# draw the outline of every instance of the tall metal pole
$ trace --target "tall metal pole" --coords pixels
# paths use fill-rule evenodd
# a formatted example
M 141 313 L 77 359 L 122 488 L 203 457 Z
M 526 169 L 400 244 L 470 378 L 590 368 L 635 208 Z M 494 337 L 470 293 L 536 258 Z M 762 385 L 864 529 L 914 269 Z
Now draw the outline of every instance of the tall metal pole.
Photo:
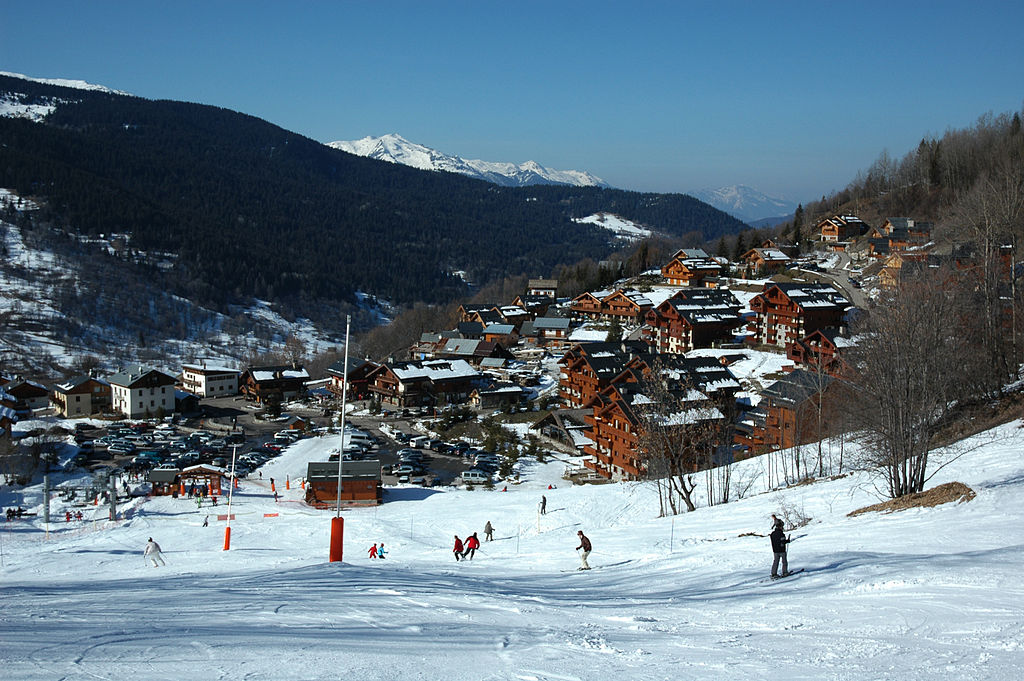
M 351 315 L 346 315 L 346 328 L 343 373 L 343 387 L 341 417 L 342 446 L 338 456 L 336 515 L 332 520 L 329 558 L 330 562 L 342 562 L 343 548 L 344 521 L 341 517 L 341 503 L 343 464 L 345 451 L 345 435 L 347 404 L 348 370 L 349 342 Z
M 232 446 L 232 456 L 231 473 L 229 483 L 229 497 L 227 509 L 227 525 L 225 529 L 224 550 L 226 551 L 230 549 L 231 526 L 231 510 L 233 494 L 233 490 L 235 485 L 235 475 L 236 457 L 238 445 L 236 444 Z

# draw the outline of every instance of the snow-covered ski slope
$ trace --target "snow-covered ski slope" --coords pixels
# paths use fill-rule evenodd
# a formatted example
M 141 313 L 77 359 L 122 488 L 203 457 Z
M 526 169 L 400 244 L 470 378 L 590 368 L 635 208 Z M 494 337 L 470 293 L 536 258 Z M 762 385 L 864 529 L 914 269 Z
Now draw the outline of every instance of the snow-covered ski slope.
M 755 479 L 746 499 L 672 518 L 659 518 L 651 487 L 632 484 L 572 487 L 560 480 L 563 463 L 548 463 L 521 470 L 525 482 L 504 491 L 388 489 L 383 507 L 345 512 L 346 561 L 327 563 L 330 512 L 312 511 L 297 501 L 301 492 L 294 483 L 275 504 L 268 478 L 298 480 L 309 458 L 323 458 L 337 438 L 301 441 L 263 471 L 263 480 L 245 481 L 236 496 L 231 551 L 223 551 L 223 524 L 187 500 L 157 499 L 137 502 L 126 521 L 108 524 L 104 507 L 86 507 L 85 523 L 55 523 L 46 539 L 39 517 L 3 526 L 0 601 L 0 668 L 5 679 L 28 681 L 62 679 L 446 679 L 593 680 L 654 679 L 1019 679 L 1024 665 L 1024 433 L 1015 422 L 977 438 L 978 447 L 940 472 L 932 483 L 960 480 L 978 492 L 974 501 L 888 514 L 845 515 L 878 499 L 864 474 L 769 492 Z M 784 507 L 813 518 L 790 548 L 789 565 L 806 571 L 792 579 L 766 582 L 772 557 L 767 538 L 739 535 L 768 532 L 770 514 Z M 456 563 L 450 553 L 453 537 L 481 531 L 489 519 L 497 530 L 472 562 Z M 577 529 L 593 540 L 592 572 L 577 572 Z M 167 567 L 146 567 L 141 550 L 150 535 L 163 546 Z M 38 487 L 19 496 L 4 486 L 2 500 L 38 510 Z M 762 464 L 742 463 L 733 481 L 749 483 Z M 371 562 L 365 550 L 383 540 L 388 558 Z M 541 495 L 547 495 L 547 515 L 536 513 Z

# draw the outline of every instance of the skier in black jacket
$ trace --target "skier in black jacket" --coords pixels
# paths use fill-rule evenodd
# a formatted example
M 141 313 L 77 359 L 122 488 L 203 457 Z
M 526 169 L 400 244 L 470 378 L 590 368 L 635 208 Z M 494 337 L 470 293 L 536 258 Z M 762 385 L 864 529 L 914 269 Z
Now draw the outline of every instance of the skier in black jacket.
M 773 515 L 773 528 L 770 537 L 774 558 L 771 571 L 771 578 L 785 577 L 789 574 L 786 547 L 789 541 L 784 532 L 782 520 L 777 518 Z M 777 571 L 781 560 L 782 571 L 781 574 Z

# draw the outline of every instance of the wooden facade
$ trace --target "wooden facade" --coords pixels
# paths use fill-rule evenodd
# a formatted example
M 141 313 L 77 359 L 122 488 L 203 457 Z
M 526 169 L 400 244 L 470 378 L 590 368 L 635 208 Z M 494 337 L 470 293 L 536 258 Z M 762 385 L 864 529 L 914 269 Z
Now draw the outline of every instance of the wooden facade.
M 435 406 L 464 403 L 469 397 L 480 377 L 479 372 L 464 360 L 434 360 L 418 363 L 410 362 L 381 364 L 368 375 L 368 389 L 370 394 L 380 401 L 403 407 Z
M 661 273 L 668 284 L 674 285 L 700 287 L 708 277 L 717 277 L 721 274 L 722 268 L 718 262 L 706 256 L 700 257 L 689 257 L 686 250 L 678 252 L 668 263 L 661 268 Z
M 280 403 L 299 396 L 305 392 L 309 375 L 303 366 L 295 365 L 277 365 L 271 366 L 249 367 L 243 374 L 241 380 L 241 389 L 246 398 L 261 404 L 265 404 L 269 401 Z
M 571 408 L 581 408 L 612 382 L 613 379 L 629 366 L 640 366 L 644 356 L 650 354 L 646 344 L 635 342 L 625 343 L 592 343 L 578 344 L 570 348 L 558 362 L 561 366 L 559 388 L 559 395 L 564 406 Z
M 354 400 L 363 400 L 369 396 L 369 376 L 379 365 L 369 360 L 363 359 L 350 359 L 349 362 L 347 379 L 349 384 L 346 395 L 347 399 Z M 344 384 L 346 380 L 344 358 L 332 364 L 327 370 L 329 381 L 327 388 L 331 393 L 339 397 L 345 392 Z
M 380 460 L 364 460 L 362 461 L 346 461 L 341 463 L 341 488 L 340 501 L 343 506 L 373 506 L 383 503 L 383 492 Z M 307 466 L 305 503 L 318 508 L 335 508 L 338 501 L 338 480 L 339 464 L 335 462 L 309 462 Z
M 789 256 L 780 249 L 771 248 L 767 249 L 761 248 L 753 248 L 742 256 L 742 260 L 749 266 L 754 274 L 758 276 L 765 276 L 782 270 L 789 266 L 791 260 Z
M 748 328 L 755 342 L 784 348 L 815 330 L 830 328 L 840 328 L 843 324 L 846 309 L 850 304 L 836 289 L 824 284 L 802 283 L 767 283 L 763 291 L 749 302 L 756 316 Z
M 653 303 L 641 293 L 634 291 L 628 291 L 621 289 L 591 293 L 587 292 L 582 294 L 573 300 L 570 305 L 570 310 L 575 317 L 597 320 L 601 319 L 609 321 L 616 320 L 630 322 L 641 322 L 647 311 L 653 307 Z
M 854 345 L 852 340 L 842 337 L 836 329 L 818 329 L 808 334 L 803 338 L 787 345 L 787 358 L 791 359 L 800 367 L 816 370 L 820 367 L 822 371 L 834 377 L 838 377 L 844 373 L 844 367 L 841 356 L 846 349 Z
M 711 347 L 715 342 L 728 339 L 741 321 L 739 314 L 741 304 L 727 289 L 698 288 L 680 291 L 657 307 L 647 312 L 642 332 L 644 340 L 660 353 L 682 354 L 696 348 Z

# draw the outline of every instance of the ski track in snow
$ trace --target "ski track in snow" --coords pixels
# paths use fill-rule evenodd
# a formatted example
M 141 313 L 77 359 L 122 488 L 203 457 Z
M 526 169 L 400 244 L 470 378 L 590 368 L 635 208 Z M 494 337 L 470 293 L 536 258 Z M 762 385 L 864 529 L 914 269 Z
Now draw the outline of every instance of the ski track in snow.
M 1019 531 L 1024 519 L 1024 432 L 1014 423 L 938 475 L 937 483 L 956 479 L 971 485 L 979 495 L 971 503 L 847 518 L 846 512 L 875 501 L 862 475 L 770 492 L 673 518 L 658 518 L 653 487 L 642 483 L 572 487 L 560 479 L 564 462 L 524 467 L 525 482 L 501 491 L 388 489 L 384 507 L 345 511 L 346 561 L 326 563 L 330 513 L 305 509 L 295 483 L 276 505 L 263 480 L 244 481 L 234 498 L 231 551 L 223 551 L 220 522 L 201 528 L 206 509 L 168 498 L 137 500 L 128 520 L 109 523 L 105 507 L 86 507 L 87 524 L 54 523 L 46 539 L 40 516 L 3 527 L 0 609 L 4 678 L 30 681 L 56 679 L 333 679 L 343 674 L 362 679 L 763 679 L 1016 679 L 1024 662 L 1024 591 L 1018 578 L 1024 550 Z M 767 517 L 784 502 L 813 518 L 790 548 L 790 565 L 806 571 L 790 580 L 765 582 L 771 557 L 766 538 L 739 535 L 767 531 Z M 338 444 L 329 438 L 302 440 L 264 468 L 264 477 L 299 479 L 306 463 Z M 485 542 L 473 561 L 453 561 L 451 536 L 479 532 L 487 519 L 495 525 L 495 542 Z M 2 502 L 40 509 L 39 488 L 3 488 Z M 594 542 L 590 572 L 577 572 L 576 529 L 584 529 Z M 149 535 L 164 547 L 168 567 L 146 567 L 140 550 Z M 383 539 L 389 552 L 385 560 L 368 561 L 365 548 Z M 540 494 L 548 497 L 548 514 L 536 514 Z M 63 518 L 62 502 L 54 499 L 52 513 Z M 756 471 L 760 462 L 739 464 Z

